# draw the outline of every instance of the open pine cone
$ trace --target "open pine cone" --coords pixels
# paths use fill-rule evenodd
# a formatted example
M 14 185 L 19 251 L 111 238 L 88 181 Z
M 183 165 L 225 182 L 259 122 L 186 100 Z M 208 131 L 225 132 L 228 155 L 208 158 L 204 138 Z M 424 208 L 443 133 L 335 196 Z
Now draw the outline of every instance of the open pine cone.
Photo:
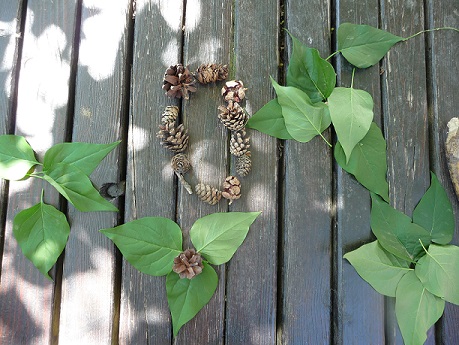
M 245 130 L 242 130 L 238 131 L 232 132 L 229 146 L 231 154 L 237 157 L 241 156 L 247 153 L 249 148 L 250 148 L 249 139 L 246 135 L 246 131 Z
M 162 88 L 166 91 L 166 95 L 170 97 L 181 98 L 189 99 L 189 92 L 196 92 L 195 80 L 193 76 L 188 69 L 188 67 L 184 67 L 182 64 L 178 64 L 169 67 L 166 71 L 164 77 L 163 84 Z
M 240 182 L 237 177 L 233 176 L 228 176 L 223 183 L 223 189 L 222 196 L 225 198 L 230 200 L 229 204 L 230 204 L 235 200 L 240 198 L 241 196 L 241 186 Z
M 219 106 L 220 113 L 218 116 L 222 123 L 229 129 L 233 131 L 238 131 L 243 129 L 248 120 L 248 116 L 244 110 L 239 104 L 240 103 L 230 101 L 227 107 Z
M 177 153 L 182 152 L 188 147 L 189 136 L 186 129 L 184 127 L 182 123 L 177 127 L 174 126 L 174 122 L 169 124 L 165 124 L 159 126 L 160 131 L 157 133 L 157 137 L 161 139 L 161 145 L 166 148 Z
M 174 260 L 173 268 L 172 268 L 175 273 L 178 273 L 181 279 L 186 278 L 191 279 L 202 272 L 203 267 L 201 255 L 193 249 L 188 249 L 178 255 Z
M 228 76 L 228 69 L 227 65 L 217 64 L 201 64 L 198 68 L 195 74 L 196 79 L 202 84 L 206 84 L 218 81 L 225 80 Z
M 243 82 L 239 80 L 234 80 L 226 82 L 221 91 L 221 93 L 225 100 L 226 101 L 231 102 L 229 101 L 240 103 L 245 97 L 245 92 L 248 88 L 244 88 Z

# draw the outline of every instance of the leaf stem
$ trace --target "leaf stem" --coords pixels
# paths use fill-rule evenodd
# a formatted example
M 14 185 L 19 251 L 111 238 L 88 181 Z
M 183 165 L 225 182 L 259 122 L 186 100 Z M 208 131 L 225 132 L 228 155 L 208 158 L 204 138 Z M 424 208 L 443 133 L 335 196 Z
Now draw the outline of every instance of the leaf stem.
M 321 137 L 329 147 L 333 147 L 332 146 L 322 134 L 323 133 L 319 133 L 319 134 Z
M 351 81 L 351 85 L 350 88 L 353 89 L 353 85 L 355 72 L 355 68 L 353 68 Z
M 339 53 L 341 51 L 338 50 L 336 51 L 326 58 L 325 60 L 329 60 L 331 58 L 335 55 Z
M 452 30 L 458 32 L 459 32 L 459 30 L 458 28 L 448 27 L 439 27 L 441 28 L 436 28 L 424 30 L 418 32 L 402 40 L 406 41 L 419 35 L 424 33 L 437 31 L 442 30 Z

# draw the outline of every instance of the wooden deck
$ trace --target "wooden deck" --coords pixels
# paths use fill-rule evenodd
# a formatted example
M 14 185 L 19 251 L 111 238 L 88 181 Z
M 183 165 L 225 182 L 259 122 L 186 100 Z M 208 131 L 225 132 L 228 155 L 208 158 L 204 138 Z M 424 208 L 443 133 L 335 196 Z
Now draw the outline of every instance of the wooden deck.
M 50 282 L 24 257 L 12 235 L 12 220 L 17 212 L 38 202 L 43 184 L 39 181 L 0 182 L 0 345 L 47 344 L 245 344 L 403 344 L 394 316 L 394 302 L 376 293 L 341 256 L 372 239 L 369 223 L 370 193 L 336 165 L 330 149 L 318 138 L 307 144 L 281 141 L 251 130 L 253 170 L 243 181 L 243 197 L 229 207 L 223 201 L 217 206 L 204 205 L 180 187 L 168 167 L 171 155 L 159 145 L 156 134 L 161 112 L 166 105 L 179 104 L 191 139 L 190 155 L 194 169 L 190 179 L 218 186 L 235 167 L 228 155 L 227 134 L 216 117 L 221 100 L 218 86 L 203 87 L 187 101 L 179 102 L 168 99 L 161 89 L 164 68 L 180 61 L 194 68 L 204 62 L 222 62 L 231 65 L 231 77 L 241 79 L 248 88 L 247 110 L 252 114 L 275 95 L 268 76 L 283 82 L 291 44 L 281 26 L 326 57 L 335 50 L 333 28 L 344 22 L 373 25 L 405 37 L 424 29 L 445 26 L 459 27 L 459 3 L 455 0 L 434 1 L 380 0 L 246 0 L 224 1 L 177 0 L 137 0 L 135 14 L 129 0 L 1 0 L 0 5 L 0 134 L 23 134 L 41 157 L 52 144 L 68 141 L 107 143 L 122 139 L 122 144 L 104 160 L 91 177 L 96 185 L 126 179 L 126 197 L 119 199 L 120 214 L 104 212 L 83 213 L 66 204 L 51 187 L 45 185 L 45 201 L 63 209 L 71 224 L 71 234 L 65 251 L 52 273 L 56 281 Z M 429 170 L 433 170 L 447 189 L 457 216 L 459 208 L 446 167 L 443 144 L 446 137 L 446 124 L 459 110 L 459 34 L 444 31 L 415 38 L 394 47 L 380 65 L 356 73 L 354 85 L 371 93 L 375 102 L 375 121 L 381 125 L 387 141 L 388 177 L 392 204 L 409 215 L 429 184 Z M 170 217 L 187 230 L 198 217 L 217 211 L 259 211 L 263 211 L 233 259 L 226 265 L 218 267 L 219 285 L 210 303 L 173 338 L 165 291 L 165 279 L 144 275 L 124 261 L 111 242 L 97 230 L 145 216 Z M 443 317 L 428 333 L 427 344 L 459 344 L 459 307 L 448 303 Z M 340 85 L 350 85 L 351 66 L 340 57 L 333 59 Z M 454 241 L 459 244 L 459 220 Z

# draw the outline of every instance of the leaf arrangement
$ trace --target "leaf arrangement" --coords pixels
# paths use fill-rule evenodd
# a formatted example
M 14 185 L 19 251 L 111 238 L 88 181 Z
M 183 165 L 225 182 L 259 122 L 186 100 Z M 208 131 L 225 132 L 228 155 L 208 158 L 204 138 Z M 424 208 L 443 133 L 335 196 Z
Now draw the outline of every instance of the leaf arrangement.
M 345 255 L 361 277 L 371 284 L 381 294 L 396 298 L 396 317 L 406 344 L 422 344 L 426 338 L 426 332 L 442 315 L 446 301 L 459 305 L 459 247 L 448 244 L 452 239 L 455 225 L 451 205 L 443 188 L 433 173 L 431 186 L 414 210 L 413 219 L 390 207 L 387 179 L 386 142 L 380 129 L 373 121 L 373 98 L 366 91 L 353 88 L 353 73 L 351 87 L 336 87 L 336 76 L 334 68 L 327 60 L 340 52 L 346 60 L 358 68 L 367 68 L 379 62 L 395 43 L 407 40 L 427 31 L 446 30 L 459 30 L 448 27 L 422 31 L 407 38 L 403 38 L 370 26 L 344 23 L 337 30 L 338 50 L 326 59 L 321 58 L 317 49 L 307 47 L 289 33 L 293 46 L 286 77 L 286 86 L 281 86 L 271 78 L 277 97 L 266 104 L 250 118 L 246 126 L 280 139 L 291 139 L 301 142 L 307 142 L 319 135 L 330 147 L 331 145 L 322 133 L 332 124 L 338 138 L 334 150 L 334 157 L 341 168 L 354 176 L 372 195 L 371 227 L 377 240 Z
M 117 211 L 116 207 L 102 197 L 94 187 L 89 177 L 104 157 L 117 146 L 119 142 L 109 144 L 65 143 L 55 145 L 46 152 L 42 163 L 36 160 L 35 153 L 24 137 L 15 135 L 0 135 L 0 177 L 9 180 L 22 180 L 31 177 L 39 178 L 48 182 L 77 209 L 84 212 L 95 211 Z M 70 227 L 64 214 L 53 206 L 43 203 L 43 193 L 39 203 L 18 213 L 15 217 L 13 223 L 13 233 L 24 254 L 47 278 L 51 279 L 48 273 L 62 252 L 67 242 L 70 231 Z M 34 172 L 37 166 L 41 167 L 41 171 Z
M 217 274 L 210 264 L 215 265 L 224 264 L 230 260 L 247 235 L 250 226 L 261 212 L 233 212 L 229 213 L 214 213 L 199 219 L 193 224 L 189 233 L 192 242 L 198 253 L 204 256 L 202 272 L 191 279 L 181 278 L 173 269 L 174 259 L 182 253 L 182 232 L 179 226 L 170 219 L 159 217 L 147 217 L 135 220 L 113 228 L 100 230 L 114 242 L 128 262 L 138 270 L 146 274 L 154 276 L 161 276 L 166 275 L 166 288 L 168 304 L 171 312 L 174 335 L 175 337 L 183 325 L 190 320 L 209 302 L 215 291 L 218 283 Z

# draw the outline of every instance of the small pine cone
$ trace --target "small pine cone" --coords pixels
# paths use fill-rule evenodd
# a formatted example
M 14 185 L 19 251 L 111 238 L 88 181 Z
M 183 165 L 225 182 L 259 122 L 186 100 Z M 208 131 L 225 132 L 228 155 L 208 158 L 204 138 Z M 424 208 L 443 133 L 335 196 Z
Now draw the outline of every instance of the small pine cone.
M 229 102 L 228 107 L 219 106 L 220 113 L 218 116 L 222 123 L 229 129 L 233 131 L 238 131 L 243 129 L 248 120 L 248 116 L 242 107 L 236 102 Z
M 164 124 L 174 124 L 178 116 L 179 110 L 180 109 L 176 106 L 166 106 L 165 110 L 162 115 L 161 118 L 161 123 Z
M 231 204 L 235 199 L 239 199 L 241 196 L 241 186 L 240 182 L 237 177 L 233 176 L 228 176 L 223 183 L 223 189 L 222 196 L 225 198 L 230 200 L 229 204 Z
M 200 253 L 196 253 L 195 249 L 187 249 L 174 258 L 173 271 L 176 273 L 178 273 L 181 279 L 185 278 L 190 279 L 194 278 L 194 277 L 202 272 L 203 268 L 202 258 Z
M 245 92 L 248 88 L 244 88 L 243 82 L 239 80 L 234 80 L 226 82 L 221 91 L 221 93 L 225 100 L 226 101 L 230 102 L 231 101 L 239 103 L 245 98 Z
M 181 64 L 177 64 L 171 66 L 166 70 L 163 81 L 163 86 L 162 88 L 166 91 L 166 95 L 170 97 L 181 98 L 189 99 L 189 92 L 196 92 L 195 80 L 189 69 Z
M 230 152 L 232 155 L 237 156 L 237 157 L 242 156 L 247 153 L 250 146 L 248 137 L 246 137 L 246 131 L 244 130 L 239 130 L 241 131 L 232 132 L 229 147 L 230 145 Z
M 160 130 L 157 134 L 157 137 L 161 139 L 161 145 L 166 148 L 177 153 L 182 152 L 186 149 L 188 144 L 189 138 L 187 131 L 182 124 L 177 127 L 174 126 L 174 124 L 159 125 Z
M 252 164 L 250 155 L 250 151 L 247 152 L 247 153 L 239 157 L 237 157 L 236 164 L 236 171 L 239 175 L 243 177 L 248 175 L 250 173 Z
M 195 186 L 195 191 L 198 197 L 203 201 L 211 205 L 215 205 L 216 204 L 220 201 L 222 194 L 222 192 L 217 189 L 205 184 L 201 183 L 200 183 Z
M 171 165 L 175 173 L 183 174 L 187 172 L 191 169 L 191 164 L 188 158 L 185 154 L 181 153 L 174 155 L 172 159 L 171 160 Z
M 206 84 L 218 81 L 225 80 L 228 76 L 228 69 L 227 65 L 217 64 L 201 64 L 198 68 L 195 74 L 196 79 L 202 84 Z

